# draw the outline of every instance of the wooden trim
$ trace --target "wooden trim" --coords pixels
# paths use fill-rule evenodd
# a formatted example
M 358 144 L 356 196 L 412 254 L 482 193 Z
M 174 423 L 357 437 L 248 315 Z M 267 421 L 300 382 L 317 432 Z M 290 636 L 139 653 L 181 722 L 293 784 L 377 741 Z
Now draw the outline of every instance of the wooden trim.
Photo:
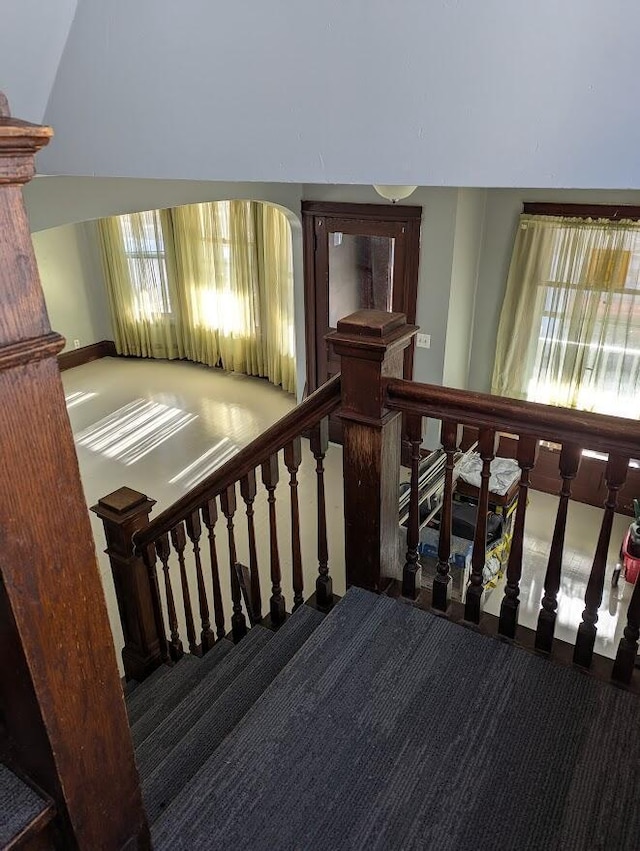
M 557 443 L 574 443 L 583 448 L 640 458 L 640 425 L 637 421 L 589 412 L 557 407 L 475 392 L 458 390 L 399 379 L 389 379 L 386 384 L 386 402 L 390 409 L 444 419 L 452 419 L 463 425 L 493 428 L 498 431 L 532 436 Z
M 301 207 L 303 217 L 319 215 L 342 218 L 347 218 L 365 220 L 369 219 L 374 220 L 385 219 L 391 221 L 401 221 L 413 219 L 420 221 L 422 214 L 422 207 L 397 204 L 370 204 L 356 203 L 308 201 L 304 200 Z
M 318 351 L 318 341 L 326 332 L 326 326 L 322 324 L 323 304 L 317 305 L 317 292 L 319 287 L 326 286 L 325 271 L 327 265 L 325 223 L 328 218 L 334 223 L 341 220 L 344 226 L 355 227 L 356 221 L 373 223 L 380 222 L 390 228 L 389 235 L 402 240 L 405 247 L 403 254 L 406 261 L 402 267 L 398 267 L 398 281 L 402 280 L 404 296 L 402 304 L 394 303 L 393 310 L 405 313 L 409 323 L 415 322 L 417 298 L 420 235 L 422 207 L 418 206 L 327 202 L 306 200 L 301 203 L 303 231 L 305 314 L 305 334 L 307 377 L 307 386 L 311 392 L 323 382 L 324 369 Z M 404 377 L 412 378 L 415 344 L 413 340 L 405 352 Z M 332 439 L 339 439 L 339 425 L 332 420 L 331 427 Z M 414 243 L 417 249 L 414 256 L 410 249 Z M 319 222 L 322 226 L 319 235 Z
M 305 394 L 312 392 L 317 388 L 316 317 L 315 274 L 315 248 L 316 242 L 314 217 L 310 214 L 304 215 L 304 201 L 303 204 L 303 265 L 304 287 L 305 327 L 306 368 L 306 379 Z
M 341 377 L 339 373 L 277 422 L 189 492 L 160 514 L 146 527 L 133 535 L 135 550 L 139 553 L 148 545 L 155 542 L 160 536 L 171 531 L 175 526 L 207 501 L 237 482 L 263 461 L 279 451 L 299 435 L 336 409 L 340 405 L 341 391 Z
M 58 356 L 58 364 L 61 372 L 90 362 L 105 357 L 116 357 L 117 353 L 116 349 L 115 342 L 110 340 L 102 340 L 102 341 L 86 346 L 60 353 Z
M 0 370 L 8 370 L 18 366 L 23 366 L 52 356 L 58 353 L 64 344 L 64 338 L 55 331 L 38 338 L 30 338 L 14 343 L 0 346 Z
M 607 219 L 612 221 L 627 220 L 640 220 L 640 206 L 585 204 L 551 203 L 539 202 L 523 202 L 523 213 L 533 215 L 584 218 Z

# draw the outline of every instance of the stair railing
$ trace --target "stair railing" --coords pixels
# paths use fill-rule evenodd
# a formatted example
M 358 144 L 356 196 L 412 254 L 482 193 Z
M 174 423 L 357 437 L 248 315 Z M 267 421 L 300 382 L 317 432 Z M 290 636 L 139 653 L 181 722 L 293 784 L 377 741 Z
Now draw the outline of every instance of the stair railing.
M 142 680 L 163 663 L 177 662 L 187 649 L 198 656 L 205 653 L 230 630 L 233 641 L 240 641 L 248 630 L 241 595 L 248 595 L 250 619 L 277 628 L 288 616 L 282 586 L 282 563 L 290 561 L 294 609 L 304 601 L 298 486 L 298 472 L 302 461 L 303 433 L 309 436 L 309 446 L 315 462 L 318 570 L 313 603 L 326 611 L 333 605 L 332 581 L 329 572 L 324 477 L 324 461 L 328 448 L 328 417 L 340 404 L 340 375 L 333 378 L 152 521 L 148 518 L 155 501 L 126 487 L 104 497 L 92 509 L 103 521 L 125 641 L 122 654 L 126 679 Z M 266 490 L 268 511 L 268 555 L 271 585 L 268 614 L 263 618 L 258 551 L 253 509 L 260 481 Z M 280 452 L 289 477 L 291 544 L 290 558 L 281 556 L 278 535 L 278 506 L 276 491 L 280 476 Z M 243 512 L 250 564 L 240 566 L 237 554 L 238 519 Z M 227 567 L 231 601 L 223 600 L 223 570 Z M 219 537 L 226 538 L 226 557 L 220 552 Z M 181 594 L 176 593 L 176 560 Z M 182 600 L 184 618 L 179 615 L 177 600 Z
M 559 455 L 559 502 L 555 521 L 535 638 L 535 648 L 545 653 L 552 652 L 562 571 L 564 543 L 571 483 L 577 475 L 583 448 L 608 454 L 605 476 L 607 492 L 598 539 L 585 595 L 584 609 L 576 637 L 572 663 L 584 668 L 592 667 L 599 609 L 603 598 L 608 554 L 618 493 L 624 485 L 630 458 L 640 458 L 640 424 L 636 421 L 396 379 L 384 382 L 385 403 L 389 410 L 402 413 L 407 419 L 412 450 L 410 513 L 407 531 L 407 552 L 403 575 L 403 594 L 415 600 L 422 590 L 418 554 L 418 475 L 423 417 L 435 418 L 441 422 L 441 444 L 446 457 L 443 500 L 439 536 L 437 572 L 433 582 L 431 605 L 444 613 L 449 609 L 451 584 L 451 540 L 454 456 L 459 447 L 460 425 L 478 428 L 478 451 L 482 464 L 470 577 L 464 600 L 464 620 L 480 624 L 484 597 L 483 574 L 485 563 L 490 470 L 500 432 L 517 437 L 516 459 L 520 469 L 519 490 L 498 631 L 505 638 L 516 639 L 523 560 L 523 543 L 530 475 L 535 466 L 540 439 L 562 445 Z M 636 586 L 628 611 L 628 623 L 611 673 L 615 680 L 630 683 L 640 635 L 640 592 Z

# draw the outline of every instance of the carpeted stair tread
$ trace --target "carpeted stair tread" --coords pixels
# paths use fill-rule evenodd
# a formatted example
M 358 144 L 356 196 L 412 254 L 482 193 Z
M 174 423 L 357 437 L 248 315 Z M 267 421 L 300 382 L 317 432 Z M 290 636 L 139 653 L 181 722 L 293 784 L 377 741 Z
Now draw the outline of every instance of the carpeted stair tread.
M 186 654 L 173 666 L 163 665 L 158 668 L 125 699 L 130 725 L 133 725 L 162 694 L 169 683 L 186 675 L 186 668 L 197 665 L 198 659 L 190 654 Z
M 125 697 L 125 700 L 129 699 L 135 690 L 140 684 L 137 680 L 132 679 L 123 683 L 123 693 Z
M 154 695 L 153 700 L 149 702 L 146 712 L 139 716 L 131 728 L 134 747 L 143 742 L 190 692 L 201 681 L 221 662 L 234 647 L 233 643 L 225 638 L 217 642 L 202 658 L 198 658 L 198 664 L 178 667 L 177 676 L 168 678 L 164 683 L 164 687 L 159 695 Z
M 218 697 L 212 702 L 180 741 L 150 773 L 139 763 L 145 806 L 151 823 L 199 769 L 243 716 L 249 710 L 272 680 L 287 664 L 326 616 L 308 606 L 301 606 L 285 623 Z M 144 744 L 154 743 L 155 733 Z M 235 650 L 241 649 L 244 639 Z
M 0 848 L 5 848 L 9 843 L 26 830 L 35 818 L 51 808 L 51 804 L 38 795 L 33 789 L 19 778 L 8 768 L 0 762 Z
M 217 666 L 209 671 L 167 715 L 144 741 L 138 743 L 136 747 L 136 760 L 141 777 L 147 776 L 159 765 L 181 740 L 193 725 L 203 715 L 222 692 L 233 683 L 235 679 L 264 646 L 272 639 L 274 633 L 264 627 L 256 626 L 248 632 L 245 638 L 236 645 L 231 644 L 232 649 Z
M 635 849 L 639 848 L 640 812 L 635 800 L 640 777 L 640 739 L 637 735 L 637 697 L 611 686 L 392 599 L 378 598 L 364 618 L 359 607 L 366 592 L 352 589 L 151 828 L 156 851 L 233 848 L 237 851 L 269 849 L 449 849 Z

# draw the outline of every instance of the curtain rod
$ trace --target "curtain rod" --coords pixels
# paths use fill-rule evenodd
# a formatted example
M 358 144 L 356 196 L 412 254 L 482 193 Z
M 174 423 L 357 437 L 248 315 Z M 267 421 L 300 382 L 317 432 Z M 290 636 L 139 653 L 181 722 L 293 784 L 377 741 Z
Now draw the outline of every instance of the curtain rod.
M 635 220 L 640 220 L 640 206 L 614 205 L 553 203 L 539 202 L 523 202 L 523 213 L 534 215 L 560 216 L 582 218 L 597 218 L 615 221 L 626 219 Z

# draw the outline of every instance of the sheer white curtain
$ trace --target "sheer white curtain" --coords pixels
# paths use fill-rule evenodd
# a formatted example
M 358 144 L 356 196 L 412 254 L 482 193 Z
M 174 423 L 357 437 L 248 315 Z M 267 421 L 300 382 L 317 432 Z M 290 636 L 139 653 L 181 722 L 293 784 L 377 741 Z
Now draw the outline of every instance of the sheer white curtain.
M 105 268 L 116 333 L 116 345 L 120 353 L 159 357 L 183 357 L 213 366 L 220 364 L 226 369 L 265 377 L 292 393 L 295 389 L 293 275 L 290 226 L 283 212 L 271 205 L 246 201 L 231 201 L 192 205 L 111 219 L 100 223 Z
M 634 222 L 522 215 L 517 233 L 500 321 L 491 392 L 508 396 L 581 409 L 634 417 L 640 417 L 638 386 L 640 375 L 640 226 Z

